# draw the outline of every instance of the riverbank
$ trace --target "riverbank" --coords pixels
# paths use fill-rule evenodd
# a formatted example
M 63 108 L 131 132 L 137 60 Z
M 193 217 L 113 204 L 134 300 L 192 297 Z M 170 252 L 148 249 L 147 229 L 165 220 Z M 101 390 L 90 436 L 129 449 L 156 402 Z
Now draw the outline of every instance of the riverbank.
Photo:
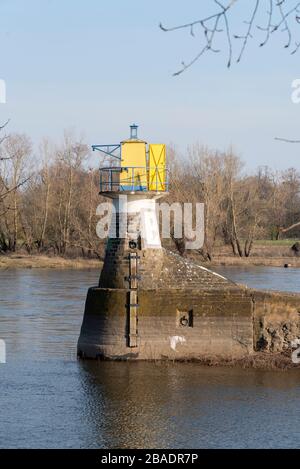
M 295 256 L 290 247 L 295 243 L 290 240 L 281 240 L 277 241 L 257 241 L 254 245 L 250 257 L 244 257 L 234 256 L 230 246 L 220 246 L 215 248 L 211 262 L 206 262 L 207 266 L 212 268 L 215 266 L 260 266 L 281 267 L 288 266 L 297 268 L 300 267 L 300 256 Z M 191 252 L 190 256 L 196 260 L 195 254 Z
M 15 268 L 42 268 L 65 269 L 79 269 L 102 268 L 102 261 L 95 259 L 79 258 L 69 259 L 56 256 L 51 257 L 43 255 L 30 255 L 13 254 L 9 255 L 0 255 L 0 269 Z M 211 262 L 204 262 L 194 253 L 187 256 L 192 260 L 197 263 L 204 265 L 208 268 L 213 269 L 218 266 L 250 266 L 283 267 L 287 266 L 296 268 L 300 268 L 300 258 L 285 256 L 260 256 L 254 255 L 247 258 L 242 258 L 228 254 L 222 255 L 215 254 Z
M 231 358 L 219 356 L 209 356 L 201 358 L 197 358 L 166 360 L 167 359 L 158 360 L 152 359 L 146 360 L 146 362 L 159 364 L 168 363 L 176 364 L 185 363 L 196 364 L 204 367 L 229 368 L 250 369 L 266 371 L 287 371 L 293 369 L 300 369 L 300 363 L 298 364 L 293 363 L 292 358 L 292 351 L 288 351 L 286 352 L 273 353 L 267 352 L 256 352 L 241 358 Z M 102 357 L 95 360 L 96 361 L 106 363 L 112 363 L 111 360 Z M 94 359 L 85 358 L 84 361 L 90 363 L 95 361 Z M 115 359 L 114 363 L 124 362 L 124 359 Z
M 97 259 L 89 259 L 83 258 L 67 259 L 60 257 L 51 257 L 39 255 L 34 255 L 30 256 L 26 255 L 0 255 L 0 269 L 21 268 L 25 268 L 31 269 L 35 268 L 62 269 L 100 269 L 102 266 L 102 262 Z
M 275 353 L 259 352 L 255 352 L 242 358 L 235 359 L 235 358 L 230 359 L 221 357 L 211 357 L 195 360 L 189 360 L 189 362 L 194 362 L 200 365 L 210 367 L 223 367 L 247 369 L 253 369 L 269 371 L 282 371 L 294 369 L 300 369 L 300 364 L 293 363 L 291 355 L 292 353 L 290 350 L 289 352 Z
M 205 263 L 208 267 L 213 269 L 214 266 L 249 266 L 282 267 L 289 267 L 300 268 L 300 258 L 284 257 L 264 257 L 254 256 L 246 258 L 242 258 L 233 256 L 214 256 L 211 262 Z

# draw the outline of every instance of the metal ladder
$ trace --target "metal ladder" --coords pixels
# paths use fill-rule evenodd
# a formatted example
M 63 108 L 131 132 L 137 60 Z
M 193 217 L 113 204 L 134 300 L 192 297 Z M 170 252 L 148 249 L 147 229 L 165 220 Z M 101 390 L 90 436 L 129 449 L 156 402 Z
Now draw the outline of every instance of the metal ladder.
M 134 252 L 129 254 L 129 276 L 127 279 L 129 283 L 129 293 L 128 316 L 128 347 L 133 348 L 138 347 L 138 310 L 139 306 L 138 301 L 138 282 L 140 278 L 138 274 L 138 262 L 139 258 L 138 253 Z

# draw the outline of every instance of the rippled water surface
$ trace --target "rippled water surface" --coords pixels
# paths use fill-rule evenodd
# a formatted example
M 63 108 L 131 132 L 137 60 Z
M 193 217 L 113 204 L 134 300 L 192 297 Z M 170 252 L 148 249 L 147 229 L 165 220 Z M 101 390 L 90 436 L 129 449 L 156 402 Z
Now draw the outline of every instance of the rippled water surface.
M 76 357 L 76 344 L 79 333 L 87 287 L 97 283 L 98 271 L 20 270 L 0 270 L 0 338 L 5 339 L 7 347 L 7 364 L 0 364 L 0 447 L 79 448 L 151 447 L 162 448 L 300 447 L 300 371 L 282 372 L 270 372 L 221 368 L 205 368 L 195 364 L 111 363 L 77 362 Z M 216 270 L 236 281 L 255 287 L 300 291 L 300 270 L 293 269 L 221 267 Z
M 268 267 L 261 267 L 251 266 L 247 267 L 233 266 L 227 267 L 219 266 L 214 269 L 221 274 L 230 278 L 236 282 L 248 285 L 250 287 L 261 289 L 279 290 L 293 292 L 300 292 L 300 268 Z

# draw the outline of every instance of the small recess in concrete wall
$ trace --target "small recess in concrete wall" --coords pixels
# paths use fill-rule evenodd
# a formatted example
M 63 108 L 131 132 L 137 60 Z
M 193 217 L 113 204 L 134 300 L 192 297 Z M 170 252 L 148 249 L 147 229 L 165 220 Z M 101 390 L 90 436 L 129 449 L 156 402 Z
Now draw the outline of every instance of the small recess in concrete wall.
M 193 310 L 185 311 L 185 312 L 177 310 L 176 319 L 177 327 L 193 327 Z

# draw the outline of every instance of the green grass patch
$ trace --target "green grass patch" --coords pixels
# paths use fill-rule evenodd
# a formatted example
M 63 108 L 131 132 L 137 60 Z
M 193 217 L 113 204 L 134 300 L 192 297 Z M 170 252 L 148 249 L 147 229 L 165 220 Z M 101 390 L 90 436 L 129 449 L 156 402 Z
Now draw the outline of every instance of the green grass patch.
M 257 240 L 253 243 L 257 246 L 292 246 L 294 243 L 299 242 L 299 239 L 282 239 L 277 240 Z

